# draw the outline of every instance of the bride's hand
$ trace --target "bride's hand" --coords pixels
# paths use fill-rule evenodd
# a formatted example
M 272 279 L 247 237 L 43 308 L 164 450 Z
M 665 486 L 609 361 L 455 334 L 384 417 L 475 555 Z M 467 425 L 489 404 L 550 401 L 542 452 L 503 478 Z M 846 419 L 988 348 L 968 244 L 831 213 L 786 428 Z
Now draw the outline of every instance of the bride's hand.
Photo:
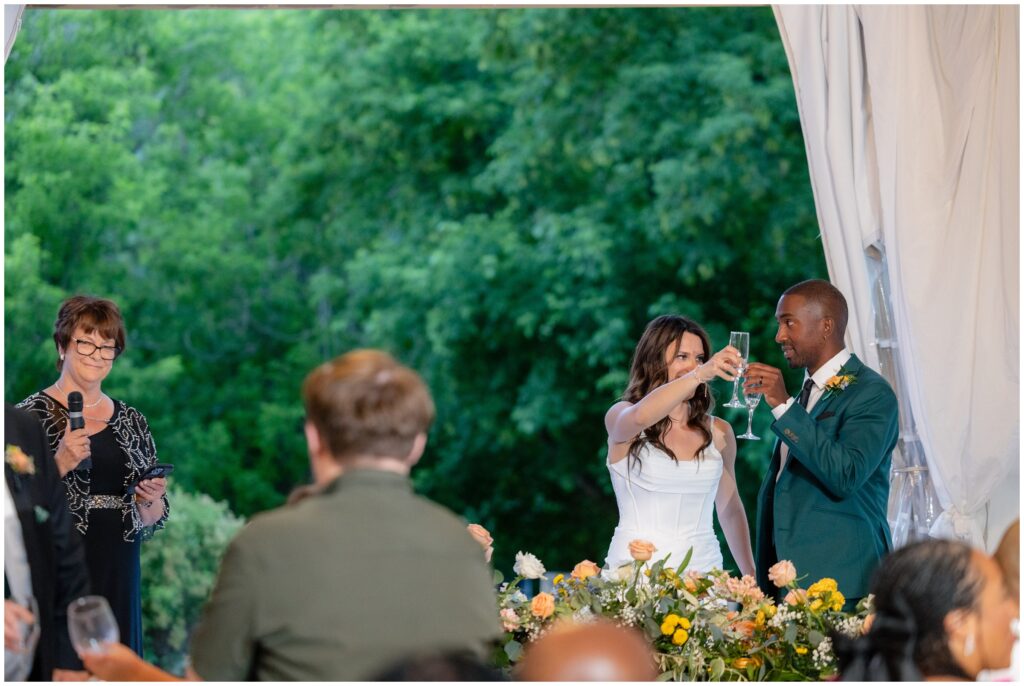
M 694 371 L 696 378 L 703 383 L 709 382 L 716 377 L 729 381 L 733 381 L 737 377 L 742 359 L 737 349 L 732 346 L 726 346 L 709 360 Z

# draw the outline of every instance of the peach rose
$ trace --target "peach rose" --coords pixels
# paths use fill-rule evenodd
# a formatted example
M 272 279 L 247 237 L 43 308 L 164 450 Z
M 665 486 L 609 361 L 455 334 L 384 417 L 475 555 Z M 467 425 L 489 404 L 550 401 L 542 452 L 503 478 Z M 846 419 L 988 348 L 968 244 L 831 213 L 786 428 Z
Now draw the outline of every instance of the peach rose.
M 790 591 L 785 597 L 785 602 L 790 605 L 798 605 L 805 604 L 807 599 L 807 592 L 803 589 L 796 589 Z
M 768 574 L 769 578 L 779 589 L 788 585 L 796 578 L 796 570 L 792 562 L 788 560 L 783 560 L 770 567 Z
M 654 553 L 657 549 L 654 544 L 648 541 L 635 539 L 629 542 L 628 546 L 630 553 L 634 560 L 639 561 L 649 561 Z
M 493 539 L 488 530 L 478 524 L 473 524 L 467 525 L 467 530 L 473 538 L 485 551 L 485 561 L 490 562 L 493 554 Z
M 861 634 L 867 634 L 870 630 L 874 622 L 875 618 L 875 614 L 871 613 L 865 617 L 861 630 Z
M 600 569 L 596 563 L 588 560 L 584 560 L 575 566 L 571 573 L 572 577 L 580 580 L 597 575 L 600 571 Z
M 755 625 L 754 621 L 745 620 L 736 622 L 732 625 L 732 629 L 747 638 L 751 637 L 753 634 L 755 629 Z
M 540 593 L 533 598 L 531 605 L 531 613 L 536 617 L 543 619 L 549 617 L 553 614 L 555 606 L 554 597 L 547 593 Z

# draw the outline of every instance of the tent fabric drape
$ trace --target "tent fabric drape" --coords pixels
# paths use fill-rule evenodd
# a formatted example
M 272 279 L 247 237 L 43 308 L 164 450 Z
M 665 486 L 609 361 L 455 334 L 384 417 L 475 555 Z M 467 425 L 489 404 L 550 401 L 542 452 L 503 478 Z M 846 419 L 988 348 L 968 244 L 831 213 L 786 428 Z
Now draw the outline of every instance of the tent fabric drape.
M 978 545 L 999 535 L 1013 513 L 990 517 L 987 504 L 1003 489 L 1016 489 L 1019 454 L 1019 8 L 1012 6 L 776 6 L 774 10 L 793 75 L 830 278 L 851 301 L 850 345 L 869 365 L 884 367 L 886 354 L 893 360 L 901 405 L 903 443 L 920 446 L 941 507 L 931 535 L 962 538 Z M 873 270 L 888 277 L 891 341 L 881 335 Z M 908 450 L 903 465 L 914 468 L 912 450 Z
M 4 6 L 5 40 L 5 54 L 4 58 L 6 62 L 14 43 L 17 34 L 20 28 L 25 5 L 9 4 Z

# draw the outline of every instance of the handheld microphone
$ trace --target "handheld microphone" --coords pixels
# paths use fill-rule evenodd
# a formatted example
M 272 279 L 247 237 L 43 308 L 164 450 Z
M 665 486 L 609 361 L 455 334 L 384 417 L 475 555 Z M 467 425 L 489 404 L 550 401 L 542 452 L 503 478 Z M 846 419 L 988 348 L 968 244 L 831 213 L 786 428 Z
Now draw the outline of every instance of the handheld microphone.
M 73 391 L 67 394 L 68 406 L 68 416 L 69 426 L 72 431 L 85 428 L 85 420 L 83 414 L 83 398 L 81 393 L 77 391 Z M 91 456 L 82 460 L 75 469 L 78 470 L 91 469 L 92 465 Z
M 83 397 L 81 393 L 77 391 L 73 391 L 67 394 L 69 424 L 72 431 L 85 428 L 85 421 L 83 415 Z

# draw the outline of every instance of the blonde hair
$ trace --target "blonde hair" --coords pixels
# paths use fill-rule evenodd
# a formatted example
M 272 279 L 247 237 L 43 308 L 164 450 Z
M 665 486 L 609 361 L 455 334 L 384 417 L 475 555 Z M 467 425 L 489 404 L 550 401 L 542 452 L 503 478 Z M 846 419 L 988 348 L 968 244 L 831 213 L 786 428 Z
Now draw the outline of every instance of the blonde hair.
M 307 418 L 314 426 L 331 455 L 337 459 L 359 456 L 403 458 L 410 453 L 418 434 L 426 434 L 435 417 L 435 407 L 427 386 L 416 372 L 400 364 L 386 353 L 378 350 L 364 349 L 350 352 L 317 367 L 306 377 L 302 389 Z

